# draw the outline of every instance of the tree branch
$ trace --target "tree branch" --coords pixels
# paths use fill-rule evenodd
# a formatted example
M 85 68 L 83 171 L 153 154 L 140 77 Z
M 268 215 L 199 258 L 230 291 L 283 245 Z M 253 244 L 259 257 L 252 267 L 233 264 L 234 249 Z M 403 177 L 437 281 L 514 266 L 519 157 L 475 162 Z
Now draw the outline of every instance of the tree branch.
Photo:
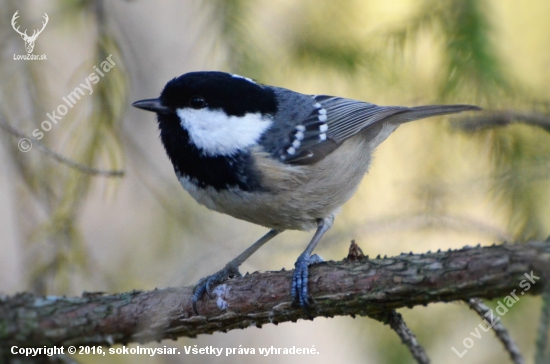
M 415 335 L 408 327 L 404 321 L 402 315 L 393 310 L 383 314 L 372 317 L 388 325 L 397 333 L 397 335 L 401 338 L 402 342 L 409 350 L 414 359 L 420 364 L 429 364 L 430 361 L 423 347 L 418 342 Z
M 522 123 L 533 126 L 536 126 L 550 132 L 550 115 L 548 115 L 536 112 L 524 112 L 513 110 L 503 110 L 493 111 L 487 110 L 481 114 L 471 117 L 455 117 L 454 127 L 469 132 L 473 132 L 482 129 L 505 126 L 515 123 Z
M 509 353 L 510 357 L 515 364 L 524 364 L 525 362 L 521 354 L 519 349 L 516 344 L 511 337 L 507 329 L 506 329 L 501 321 L 493 322 L 491 326 L 497 337 L 502 343 L 504 346 L 506 351 Z M 486 320 L 488 315 L 491 310 L 489 307 L 484 304 L 482 300 L 475 298 L 470 298 L 467 302 L 470 307 L 471 308 L 478 313 L 482 320 Z
M 22 345 L 26 346 L 96 344 L 111 345 L 116 343 L 143 342 L 184 336 L 193 337 L 202 334 L 273 324 L 307 318 L 303 311 L 292 306 L 289 293 L 292 271 L 254 273 L 227 281 L 214 289 L 214 299 L 205 298 L 197 304 L 200 315 L 194 315 L 191 303 L 192 287 L 157 289 L 148 292 L 136 291 L 118 294 L 86 293 L 81 297 L 39 297 L 29 293 L 0 297 L 0 346 Z M 454 251 L 420 254 L 405 254 L 395 257 L 380 259 L 370 259 L 354 253 L 354 258 L 338 262 L 332 261 L 310 266 L 310 292 L 316 303 L 316 312 L 308 312 L 311 317 L 345 315 L 380 316 L 391 310 L 436 302 L 501 297 L 518 288 L 526 273 L 541 277 L 525 293 L 540 294 L 550 274 L 550 242 L 531 242 L 523 244 L 503 245 L 487 247 L 466 248 Z
M 16 128 L 5 121 L 1 115 L 0 118 L 0 129 L 3 129 L 11 135 L 21 138 L 19 142 L 20 143 L 25 139 L 29 144 L 25 146 L 26 148 L 22 149 L 21 144 L 19 144 L 20 151 L 28 152 L 34 144 L 40 151 L 49 156 L 58 162 L 66 165 L 83 173 L 93 175 L 99 175 L 109 177 L 123 177 L 125 172 L 122 170 L 103 170 L 81 164 L 59 154 L 32 137 L 28 136 Z
M 550 362 L 550 355 L 547 351 L 548 343 L 548 338 L 550 322 L 550 284 L 547 282 L 543 282 L 546 284 L 544 289 L 542 293 L 542 303 L 541 316 L 538 329 L 536 345 L 535 364 L 541 364 Z

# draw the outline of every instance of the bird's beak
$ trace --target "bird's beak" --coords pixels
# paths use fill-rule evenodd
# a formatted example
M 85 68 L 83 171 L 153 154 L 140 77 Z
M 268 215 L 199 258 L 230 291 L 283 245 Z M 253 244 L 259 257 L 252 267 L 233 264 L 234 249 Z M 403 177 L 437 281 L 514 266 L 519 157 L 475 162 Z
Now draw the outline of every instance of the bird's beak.
M 158 99 L 147 99 L 136 101 L 131 105 L 135 107 L 141 109 L 158 113 L 167 113 L 171 111 L 168 107 L 162 105 L 160 99 L 156 98 Z

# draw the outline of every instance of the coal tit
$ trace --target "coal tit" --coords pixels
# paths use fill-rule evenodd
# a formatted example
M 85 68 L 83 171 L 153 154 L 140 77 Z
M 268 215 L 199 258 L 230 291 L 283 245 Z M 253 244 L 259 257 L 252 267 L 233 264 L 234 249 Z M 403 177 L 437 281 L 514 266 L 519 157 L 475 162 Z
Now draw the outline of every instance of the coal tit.
M 199 281 L 194 289 L 193 306 L 197 313 L 196 302 L 215 285 L 231 277 L 240 276 L 238 267 L 260 247 L 284 230 L 316 230 L 312 239 L 295 263 L 291 289 L 292 300 L 303 308 L 309 308 L 313 303 L 308 294 L 308 266 L 316 261 L 312 252 L 323 235 L 332 225 L 335 213 L 354 193 L 370 165 L 372 151 L 402 123 L 428 117 L 480 109 L 470 105 L 439 105 L 412 107 L 384 106 L 338 97 L 323 95 L 306 95 L 282 88 L 264 85 L 245 77 L 222 72 L 191 72 L 176 78 L 167 83 L 159 98 L 136 101 L 133 106 L 156 113 L 162 142 L 181 184 L 197 202 L 213 210 L 247 221 L 270 228 L 269 232 L 218 272 Z

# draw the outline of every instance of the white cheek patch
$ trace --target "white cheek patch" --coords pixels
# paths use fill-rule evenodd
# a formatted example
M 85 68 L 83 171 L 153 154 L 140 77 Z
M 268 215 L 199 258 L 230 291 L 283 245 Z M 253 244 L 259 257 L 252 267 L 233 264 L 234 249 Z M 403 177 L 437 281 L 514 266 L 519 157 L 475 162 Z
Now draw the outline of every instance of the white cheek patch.
M 272 124 L 272 120 L 268 117 L 262 117 L 261 113 L 247 114 L 243 116 L 228 116 L 224 112 L 215 110 L 201 109 L 198 110 L 185 108 L 176 110 L 181 122 L 182 127 L 187 130 L 192 142 L 207 155 L 211 156 L 226 155 L 230 155 L 234 154 L 240 150 L 251 146 L 257 143 L 261 136 Z

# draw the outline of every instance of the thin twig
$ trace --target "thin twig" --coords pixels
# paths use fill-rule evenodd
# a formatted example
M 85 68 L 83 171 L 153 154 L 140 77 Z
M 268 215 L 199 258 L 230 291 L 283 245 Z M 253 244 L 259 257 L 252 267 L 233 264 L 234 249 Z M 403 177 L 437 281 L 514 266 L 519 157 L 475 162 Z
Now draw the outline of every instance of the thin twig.
M 108 177 L 123 177 L 125 172 L 122 170 L 103 170 L 87 166 L 80 164 L 57 153 L 44 145 L 34 138 L 28 136 L 16 128 L 9 124 L 0 117 L 0 127 L 10 134 L 17 137 L 27 139 L 42 152 L 57 161 L 81 172 L 92 175 L 100 175 Z
M 516 344 L 511 337 L 508 331 L 504 326 L 501 321 L 497 321 L 492 323 L 492 328 L 494 331 L 497 338 L 501 341 L 504 346 L 506 351 L 508 351 L 513 362 L 517 364 L 524 364 L 525 362 Z M 486 319 L 487 313 L 491 310 L 488 306 L 484 304 L 482 300 L 477 298 L 470 298 L 467 302 L 471 309 L 472 309 L 478 313 L 482 319 Z
M 401 339 L 403 344 L 407 346 L 411 354 L 419 364 L 428 364 L 430 361 L 423 347 L 418 342 L 414 334 L 407 326 L 403 319 L 401 314 L 397 313 L 396 310 L 391 310 L 386 313 L 370 317 L 389 325 L 397 334 Z
M 550 132 L 550 115 L 534 112 L 523 112 L 512 110 L 505 110 L 503 111 L 488 111 L 472 117 L 455 117 L 455 122 L 452 123 L 454 127 L 462 130 L 471 132 L 492 127 L 505 126 L 514 123 L 521 123 L 539 127 Z
M 541 316 L 539 324 L 537 337 L 536 344 L 536 348 L 535 363 L 538 364 L 548 363 L 548 359 L 550 359 L 550 356 L 547 357 L 548 336 L 550 320 L 550 284 L 546 284 L 545 288 L 542 294 L 542 303 Z

